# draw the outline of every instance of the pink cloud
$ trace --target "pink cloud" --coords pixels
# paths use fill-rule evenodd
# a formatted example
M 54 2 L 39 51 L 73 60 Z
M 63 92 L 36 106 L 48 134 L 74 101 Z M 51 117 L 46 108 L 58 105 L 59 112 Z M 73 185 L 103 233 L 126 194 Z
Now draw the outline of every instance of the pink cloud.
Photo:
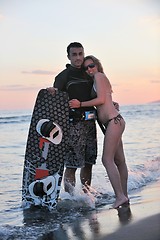
M 20 73 L 25 74 L 32 74 L 45 75 L 52 75 L 56 74 L 56 73 L 52 71 L 42 70 L 33 70 L 31 71 L 23 71 Z

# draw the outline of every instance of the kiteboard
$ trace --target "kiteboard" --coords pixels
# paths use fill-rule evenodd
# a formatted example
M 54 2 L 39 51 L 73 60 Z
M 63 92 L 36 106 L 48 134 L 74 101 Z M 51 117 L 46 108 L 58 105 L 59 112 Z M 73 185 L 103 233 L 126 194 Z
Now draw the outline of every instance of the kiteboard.
M 45 206 L 51 209 L 56 207 L 61 187 L 61 183 L 63 174 L 64 167 L 64 163 L 66 151 L 66 145 L 68 137 L 69 123 L 69 114 L 68 97 L 67 93 L 60 91 L 56 90 L 54 94 L 51 94 L 47 89 L 41 89 L 38 93 L 32 115 L 31 120 L 27 141 L 25 154 L 23 174 L 22 191 L 22 206 L 27 208 L 31 206 Z

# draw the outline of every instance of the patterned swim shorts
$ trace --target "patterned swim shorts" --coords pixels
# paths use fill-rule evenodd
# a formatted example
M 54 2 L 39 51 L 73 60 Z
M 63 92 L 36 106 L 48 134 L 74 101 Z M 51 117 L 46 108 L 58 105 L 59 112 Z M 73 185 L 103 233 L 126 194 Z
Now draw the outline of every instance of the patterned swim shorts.
M 89 120 L 91 121 L 80 121 L 72 123 L 70 123 L 70 127 L 68 140 L 68 144 L 66 156 L 65 166 L 71 168 L 81 168 L 85 166 L 85 163 L 90 164 L 94 164 L 96 163 L 97 153 L 97 134 L 95 121 Z

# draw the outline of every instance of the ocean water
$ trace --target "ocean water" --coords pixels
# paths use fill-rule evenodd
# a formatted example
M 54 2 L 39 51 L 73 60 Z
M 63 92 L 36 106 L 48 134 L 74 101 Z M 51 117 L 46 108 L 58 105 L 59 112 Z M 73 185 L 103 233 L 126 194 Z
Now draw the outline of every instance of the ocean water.
M 98 146 L 98 151 L 97 164 L 93 167 L 92 186 L 92 192 L 90 195 L 82 194 L 79 177 L 79 169 L 76 174 L 77 181 L 76 190 L 76 195 L 71 198 L 68 194 L 64 192 L 63 183 L 60 195 L 62 199 L 61 203 L 58 208 L 50 212 L 44 209 L 32 209 L 24 210 L 21 206 L 21 196 L 22 178 L 25 149 L 32 110 L 26 111 L 0 111 L 0 204 L 0 239 L 6 240 L 11 239 L 64 239 L 86 239 L 84 238 L 73 238 L 76 229 L 71 229 L 71 224 L 75 224 L 78 218 L 78 224 L 88 219 L 90 227 L 94 225 L 90 223 L 90 212 L 98 211 L 104 207 L 110 208 L 114 200 L 114 194 L 104 168 L 101 162 L 101 157 L 103 142 L 103 135 L 97 124 Z M 138 200 L 131 197 L 134 190 L 139 190 L 151 183 L 160 179 L 160 103 L 153 103 L 151 104 L 121 106 L 121 113 L 125 119 L 126 123 L 126 128 L 123 137 L 123 141 L 127 165 L 129 171 L 128 188 L 131 204 Z M 89 235 L 87 239 L 93 239 Z

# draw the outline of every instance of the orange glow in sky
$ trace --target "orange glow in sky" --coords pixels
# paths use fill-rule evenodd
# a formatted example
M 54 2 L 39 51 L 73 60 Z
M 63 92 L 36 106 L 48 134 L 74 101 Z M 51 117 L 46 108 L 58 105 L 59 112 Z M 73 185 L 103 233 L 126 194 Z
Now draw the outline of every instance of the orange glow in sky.
M 83 44 L 85 51 L 85 55 L 93 54 L 100 59 L 106 74 L 110 81 L 113 87 L 113 100 L 117 101 L 120 105 L 135 104 L 140 104 L 160 100 L 160 16 L 158 12 L 160 8 L 160 1 L 156 0 L 122 0 L 118 1 L 112 0 L 81 0 L 81 4 L 75 7 L 73 0 L 50 1 L 46 2 L 42 0 L 36 1 L 9 0 L 0 2 L 0 106 L 0 110 L 15 109 L 33 109 L 36 96 L 39 90 L 53 85 L 54 77 L 65 68 L 65 64 L 69 62 L 67 58 L 66 48 L 70 42 L 77 41 Z

